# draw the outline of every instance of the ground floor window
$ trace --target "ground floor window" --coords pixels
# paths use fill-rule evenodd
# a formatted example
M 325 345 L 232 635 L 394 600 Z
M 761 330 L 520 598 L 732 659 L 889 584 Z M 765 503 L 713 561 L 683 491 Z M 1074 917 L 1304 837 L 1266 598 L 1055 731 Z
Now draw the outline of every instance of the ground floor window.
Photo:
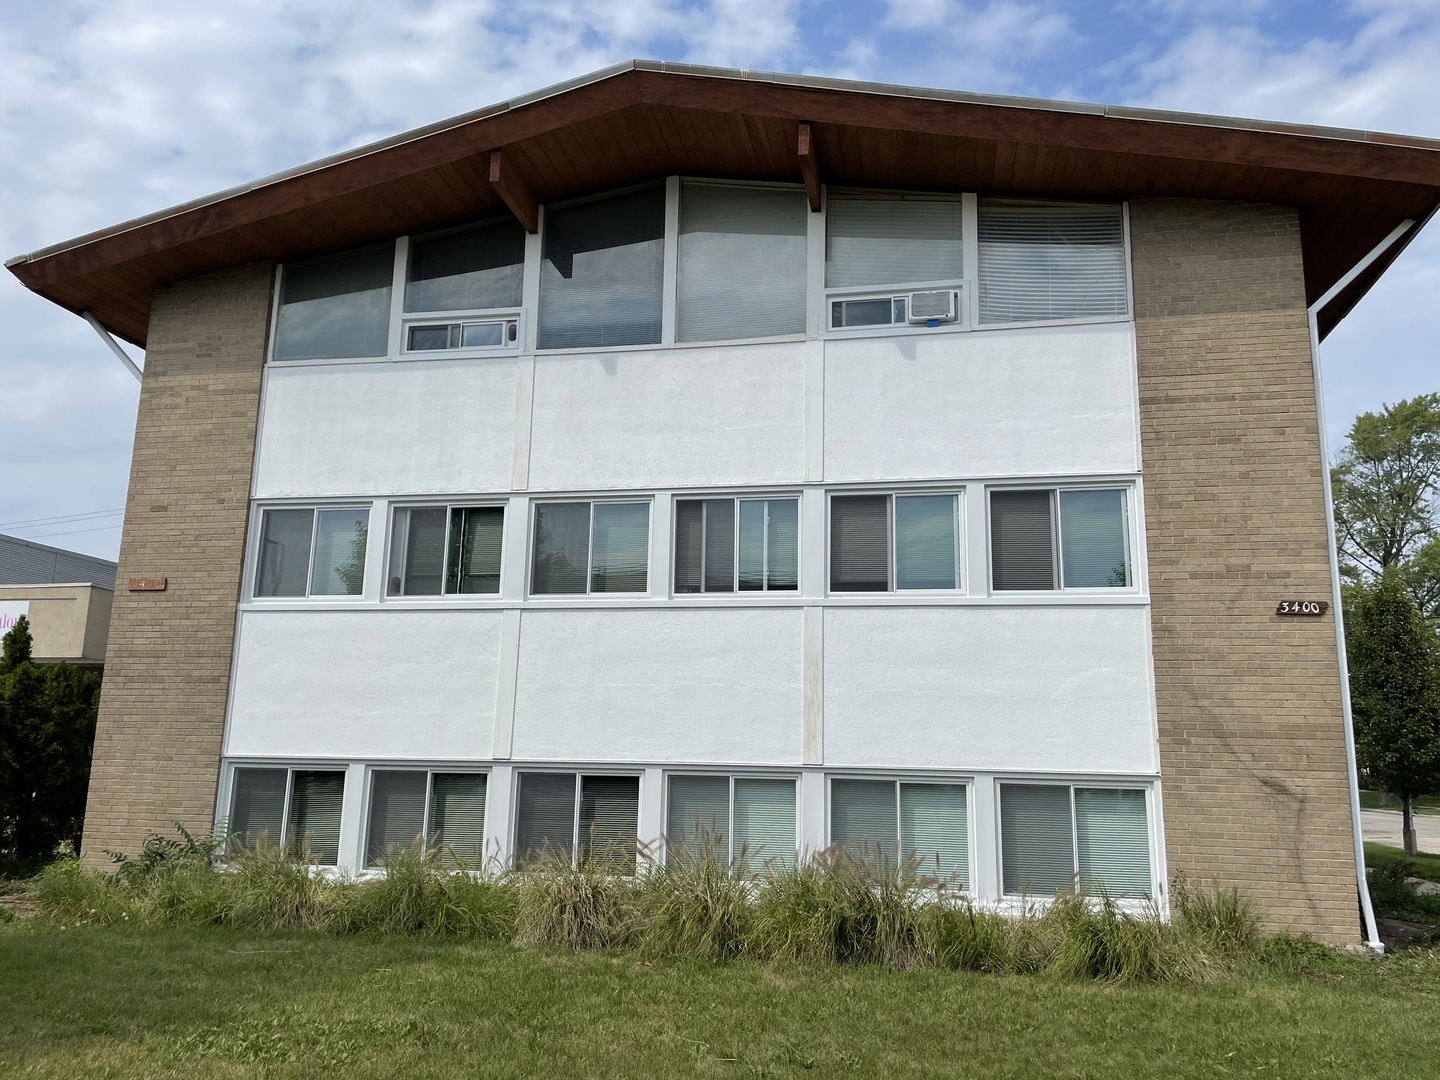
M 917 860 L 921 873 L 969 889 L 969 842 L 967 790 L 965 784 L 864 779 L 832 778 L 830 788 L 830 842 L 860 858 L 890 862 L 898 857 Z
M 722 857 L 759 872 L 768 867 L 793 867 L 796 856 L 796 781 L 792 778 L 760 778 L 717 775 L 674 775 L 669 778 L 666 839 L 666 860 L 692 858 L 704 850 L 713 850 Z
M 1082 787 L 1057 784 L 1001 784 L 1002 881 L 1005 894 L 1046 896 L 1078 885 L 1085 891 L 1115 897 L 1147 897 L 1154 893 L 1145 792 L 1137 788 Z
M 345 771 L 246 767 L 234 769 L 228 832 L 235 846 L 251 847 L 261 843 L 279 843 L 308 850 L 313 865 L 337 865 L 339 852 L 341 810 L 343 802 Z
M 420 845 L 437 848 L 466 867 L 480 868 L 484 855 L 484 830 L 487 778 L 482 773 L 446 773 L 421 770 L 377 770 L 372 773 L 366 852 L 366 866 L 377 866 L 388 854 Z
M 633 872 L 636 861 L 638 821 L 639 777 L 633 776 L 540 772 L 525 772 L 519 774 L 514 854 L 516 864 L 522 866 L 547 857 L 575 860 L 602 859 L 621 872 Z

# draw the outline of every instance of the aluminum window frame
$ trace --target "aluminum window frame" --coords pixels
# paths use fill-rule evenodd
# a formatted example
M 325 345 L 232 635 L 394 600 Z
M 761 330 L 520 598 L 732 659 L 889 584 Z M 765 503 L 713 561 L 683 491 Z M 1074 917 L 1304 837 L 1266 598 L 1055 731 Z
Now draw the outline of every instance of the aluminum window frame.
M 394 772 L 423 773 L 427 776 L 423 807 L 421 835 L 424 839 L 426 850 L 430 847 L 432 806 L 434 778 L 437 773 L 451 775 L 484 776 L 486 780 L 486 808 L 481 824 L 482 836 L 489 822 L 490 814 L 489 790 L 491 770 L 482 768 L 414 766 L 404 765 L 367 765 L 361 811 L 360 864 L 361 871 L 384 870 L 382 866 L 370 861 L 370 842 L 372 834 L 375 778 L 378 773 Z
M 510 518 L 511 499 L 502 497 L 449 500 L 424 499 L 417 501 L 391 499 L 388 504 L 386 545 L 383 554 L 383 587 L 381 593 L 382 602 L 453 601 L 458 600 L 472 601 L 499 600 L 503 598 L 507 561 L 505 538 L 511 525 Z M 450 533 L 454 509 L 479 509 L 498 508 L 502 510 L 501 555 L 497 588 L 494 593 L 464 593 L 448 591 Z M 441 575 L 441 592 L 437 594 L 418 594 L 390 593 L 391 569 L 398 547 L 401 559 L 408 548 L 408 536 L 403 544 L 396 544 L 397 511 L 446 508 L 445 544 Z
M 662 796 L 662 823 L 667 827 L 662 829 L 664 862 L 668 866 L 670 857 L 668 827 L 672 780 L 676 778 L 725 778 L 728 782 L 727 854 L 731 866 L 735 861 L 735 789 L 737 780 L 789 780 L 794 789 L 795 829 L 795 857 L 798 862 L 802 837 L 800 774 L 791 772 L 771 773 L 747 771 L 735 771 L 722 768 L 670 768 L 664 770 Z
M 222 773 L 224 780 L 223 792 L 227 813 L 223 816 L 216 815 L 216 826 L 221 820 L 226 823 L 225 845 L 221 850 L 222 866 L 224 857 L 229 851 L 229 841 L 234 834 L 229 827 L 234 815 L 234 804 L 236 792 L 236 774 L 242 770 L 269 771 L 284 770 L 286 774 L 285 792 L 282 807 L 280 835 L 274 842 L 283 850 L 290 849 L 292 842 L 289 836 L 295 773 L 299 772 L 324 773 L 336 773 L 342 777 L 341 807 L 341 825 L 338 836 L 337 858 L 335 863 L 308 863 L 308 867 L 313 870 L 336 872 L 342 871 L 346 864 L 346 856 L 344 824 L 345 803 L 349 793 L 349 765 L 332 761 L 308 762 L 294 765 L 292 758 L 284 761 L 243 760 L 227 762 Z
M 530 500 L 526 577 L 524 598 L 528 601 L 562 601 L 598 597 L 603 600 L 656 597 L 653 579 L 655 532 L 655 494 L 641 495 L 554 497 Z M 594 506 L 605 503 L 614 504 L 644 504 L 647 508 L 646 587 L 644 591 L 626 592 L 595 592 L 593 589 Z M 550 593 L 535 592 L 534 577 L 538 536 L 538 512 L 543 506 L 572 505 L 583 504 L 589 506 L 589 520 L 587 538 L 586 588 L 584 592 Z
M 367 501 L 347 500 L 332 503 L 312 500 L 284 501 L 269 501 L 253 504 L 248 545 L 250 552 L 245 568 L 245 587 L 242 594 L 247 603 L 278 604 L 314 601 L 318 602 L 363 603 L 367 597 L 364 578 L 359 592 L 342 594 L 317 594 L 312 591 L 316 550 L 316 534 L 320 512 L 330 510 L 363 511 L 367 517 L 365 572 L 368 571 L 372 543 L 368 520 L 376 501 L 372 499 Z M 266 515 L 273 511 L 308 510 L 312 512 L 305 592 L 300 595 L 262 595 L 258 592 L 261 562 L 264 554 Z
M 587 777 L 608 778 L 613 777 L 634 778 L 637 784 L 636 868 L 629 876 L 637 876 L 642 859 L 640 832 L 645 813 L 645 767 L 615 767 L 581 768 L 559 765 L 549 768 L 536 764 L 514 769 L 511 777 L 509 796 L 510 813 L 509 828 L 509 855 L 507 863 L 510 868 L 522 872 L 526 870 L 519 847 L 520 807 L 519 803 L 523 777 L 527 775 L 550 775 L 571 774 L 574 779 L 574 805 L 572 817 L 572 848 L 569 861 L 572 867 L 578 865 L 581 845 L 580 823 L 582 810 L 583 780 Z M 490 806 L 487 793 L 487 821 L 489 816 Z
M 1134 480 L 1096 480 L 1087 482 L 1009 483 L 984 485 L 986 586 L 988 597 L 1005 598 L 1030 596 L 1051 597 L 1063 594 L 1074 596 L 1131 596 L 1142 594 L 1136 556 L 1139 546 L 1137 515 L 1135 511 L 1137 484 Z M 1123 493 L 1124 526 L 1123 531 L 1128 583 L 1124 586 L 1065 586 L 1063 578 L 1063 536 L 1060 515 L 1060 497 L 1063 492 L 1119 490 Z M 991 493 L 1047 491 L 1050 496 L 1052 574 L 1056 586 L 1051 589 L 996 589 L 994 583 L 994 544 Z
M 966 565 L 967 559 L 967 521 L 966 492 L 973 484 L 961 484 L 953 486 L 887 487 L 825 489 L 825 525 L 824 596 L 839 598 L 887 597 L 894 598 L 921 597 L 962 597 L 967 595 Z M 955 499 L 955 560 L 956 584 L 953 588 L 931 589 L 898 589 L 895 498 L 952 495 Z M 833 551 L 833 500 L 853 496 L 886 496 L 887 503 L 887 588 L 883 590 L 859 591 L 833 589 L 831 582 Z
M 977 875 L 980 865 L 977 838 L 977 784 L 974 774 L 943 775 L 931 772 L 905 773 L 878 771 L 828 771 L 824 773 L 825 806 L 824 832 L 827 848 L 835 847 L 833 824 L 834 807 L 833 784 L 836 780 L 880 781 L 893 784 L 895 794 L 896 826 L 896 851 L 900 852 L 904 845 L 901 803 L 901 786 L 905 784 L 924 784 L 946 786 L 960 786 L 965 789 L 966 811 L 967 882 L 957 889 L 969 897 L 977 894 Z
M 677 492 L 671 495 L 670 532 L 670 598 L 688 601 L 716 598 L 741 598 L 751 596 L 799 597 L 803 595 L 804 544 L 803 539 L 803 495 L 799 491 L 735 494 L 719 491 L 712 493 Z M 745 502 L 765 503 L 788 500 L 796 503 L 796 586 L 792 589 L 771 589 L 767 584 L 756 590 L 740 590 L 740 503 Z M 727 591 L 705 589 L 703 583 L 708 536 L 705 524 L 708 518 L 707 502 L 727 500 L 733 504 L 733 588 Z M 698 502 L 702 504 L 701 548 L 701 589 L 696 592 L 680 592 L 676 584 L 679 568 L 675 553 L 679 537 L 677 509 L 680 502 Z M 768 508 L 762 577 L 768 581 Z

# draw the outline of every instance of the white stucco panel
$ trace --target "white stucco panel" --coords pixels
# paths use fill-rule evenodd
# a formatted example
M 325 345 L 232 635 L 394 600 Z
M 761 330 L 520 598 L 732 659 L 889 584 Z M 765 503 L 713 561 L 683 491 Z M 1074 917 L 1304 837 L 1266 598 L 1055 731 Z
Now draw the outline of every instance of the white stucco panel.
M 1143 608 L 969 607 L 921 609 L 827 609 L 825 621 L 825 756 L 826 764 L 1011 770 L 1152 772 L 1158 770 L 1150 703 L 1147 611 Z
M 511 488 L 517 362 L 513 357 L 492 359 L 272 367 L 267 372 L 254 483 L 255 497 L 491 492 Z
M 1138 470 L 1132 364 L 1133 327 L 1129 322 L 827 342 L 825 348 L 825 479 L 833 481 L 1074 474 Z
M 353 612 L 244 612 L 241 620 L 226 749 L 227 755 L 293 755 L 349 758 L 472 759 L 491 756 L 502 614 L 488 611 L 412 612 L 370 610 Z
M 798 763 L 801 748 L 803 613 L 799 608 L 725 611 L 587 611 L 525 612 L 521 627 L 514 739 L 514 757 L 569 760 L 781 763 Z
M 540 356 L 536 358 L 529 483 L 533 489 L 618 488 L 794 483 L 804 476 L 805 343 L 773 343 L 766 344 L 591 355 Z

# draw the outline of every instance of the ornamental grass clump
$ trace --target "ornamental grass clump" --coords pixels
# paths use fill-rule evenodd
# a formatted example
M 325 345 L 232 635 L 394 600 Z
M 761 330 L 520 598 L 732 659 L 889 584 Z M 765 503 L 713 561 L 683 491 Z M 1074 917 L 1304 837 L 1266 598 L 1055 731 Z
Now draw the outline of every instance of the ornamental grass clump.
M 1164 923 L 1153 909 L 1137 915 L 1121 911 L 1112 899 L 1102 896 L 1096 900 L 1079 893 L 1059 893 L 1040 918 L 1052 931 L 1053 947 L 1046 966 L 1051 973 L 1065 977 L 1148 982 L 1179 981 L 1192 976 L 1193 950 L 1186 949 L 1183 934 Z
M 579 951 L 633 945 L 644 929 L 639 894 L 632 878 L 616 873 L 617 866 L 633 865 L 633 851 L 601 847 L 589 849 L 573 862 L 567 854 L 547 852 L 515 875 L 516 909 L 514 942 L 521 946 L 549 946 Z
M 1259 917 L 1251 903 L 1234 888 L 1195 889 L 1188 884 L 1183 876 L 1177 876 L 1172 886 L 1173 924 L 1191 939 L 1192 947 L 1210 954 L 1217 962 L 1230 963 L 1258 955 L 1262 941 Z
M 222 878 L 223 909 L 218 922 L 241 928 L 259 930 L 301 929 L 323 930 L 327 928 L 332 914 L 339 906 L 350 885 L 335 882 L 313 869 L 315 861 L 306 845 L 291 849 L 263 843 L 227 856 L 227 872 L 216 876 Z
M 504 881 L 482 878 L 460 865 L 451 853 L 442 849 L 413 847 L 392 852 L 381 860 L 384 876 L 346 888 L 329 926 L 338 933 L 367 933 L 413 935 L 455 935 L 494 940 L 508 940 L 515 932 L 516 891 Z
M 726 844 L 711 836 L 686 848 L 673 848 L 664 866 L 654 865 L 641 881 L 639 888 L 645 926 L 641 942 L 647 950 L 658 954 L 723 961 L 737 958 L 746 952 L 755 916 L 750 897 L 755 887 L 755 876 L 748 868 L 750 860 L 744 850 L 732 861 Z

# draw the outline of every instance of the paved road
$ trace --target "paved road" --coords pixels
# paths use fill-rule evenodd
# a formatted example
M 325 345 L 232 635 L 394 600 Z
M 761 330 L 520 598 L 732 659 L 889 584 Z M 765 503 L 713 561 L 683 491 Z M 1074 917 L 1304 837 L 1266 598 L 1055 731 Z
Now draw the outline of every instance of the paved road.
M 1361 810 L 1363 836 L 1366 840 L 1397 846 L 1401 846 L 1401 814 L 1397 811 L 1367 810 Z M 1440 853 L 1440 815 L 1418 814 L 1414 817 L 1419 849 L 1423 852 Z

